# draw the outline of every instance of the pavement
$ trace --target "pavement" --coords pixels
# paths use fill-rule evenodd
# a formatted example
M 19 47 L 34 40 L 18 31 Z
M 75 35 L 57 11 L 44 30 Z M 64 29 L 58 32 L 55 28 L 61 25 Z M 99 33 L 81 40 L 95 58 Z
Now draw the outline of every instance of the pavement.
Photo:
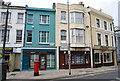
M 100 73 L 113 71 L 118 70 L 118 66 L 102 66 L 104 67 L 94 68 L 85 68 L 75 69 L 71 69 L 71 75 L 69 75 L 69 70 L 67 69 L 53 70 L 51 70 L 39 71 L 39 76 L 34 76 L 34 71 L 22 71 L 8 72 L 7 74 L 7 78 L 8 80 L 17 79 L 43 79 L 41 80 L 50 79 L 56 79 L 70 77 L 78 76 L 82 76 L 92 74 L 99 74 Z

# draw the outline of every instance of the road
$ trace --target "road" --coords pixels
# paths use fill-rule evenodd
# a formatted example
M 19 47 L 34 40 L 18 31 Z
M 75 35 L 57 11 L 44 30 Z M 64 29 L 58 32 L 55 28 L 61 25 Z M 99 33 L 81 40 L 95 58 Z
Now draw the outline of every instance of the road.
M 116 79 L 118 76 L 118 72 L 117 71 L 113 71 L 111 72 L 101 73 L 97 74 L 93 74 L 81 76 L 77 76 L 73 77 L 65 78 L 53 80 L 54 81 L 120 81 L 120 80 L 116 80 Z
M 116 80 L 117 76 L 118 78 L 118 73 L 115 69 L 115 71 L 107 72 L 102 73 L 92 74 L 81 76 L 77 76 L 65 78 L 56 79 L 50 80 L 38 80 L 40 79 L 34 80 L 36 79 L 32 80 L 33 79 L 26 80 L 28 79 L 24 80 L 23 79 L 19 80 L 5 80 L 8 81 L 120 81 L 120 80 Z

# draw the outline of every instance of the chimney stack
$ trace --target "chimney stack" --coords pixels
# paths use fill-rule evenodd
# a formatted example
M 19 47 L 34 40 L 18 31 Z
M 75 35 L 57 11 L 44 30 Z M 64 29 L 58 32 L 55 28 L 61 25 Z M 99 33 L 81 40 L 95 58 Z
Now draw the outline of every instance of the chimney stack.
M 53 3 L 53 4 L 52 8 L 55 9 L 56 7 L 56 3 Z
M 79 4 L 83 6 L 84 8 L 84 6 L 83 2 L 79 2 Z
M 102 9 L 98 10 L 101 12 L 102 12 Z

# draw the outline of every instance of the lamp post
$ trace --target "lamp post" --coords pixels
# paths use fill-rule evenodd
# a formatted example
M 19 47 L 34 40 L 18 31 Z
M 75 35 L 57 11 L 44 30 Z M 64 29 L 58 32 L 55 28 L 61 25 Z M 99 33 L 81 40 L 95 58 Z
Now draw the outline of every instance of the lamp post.
M 71 75 L 71 58 L 70 45 L 70 28 L 69 15 L 69 0 L 67 0 L 67 6 L 68 18 L 68 50 L 69 62 L 69 75 Z
M 2 63 L 2 80 L 6 80 L 6 77 L 7 65 L 5 61 L 5 49 L 6 37 L 7 31 L 8 17 L 9 11 L 9 7 L 11 4 L 11 2 L 7 2 L 3 5 L 7 6 L 6 19 L 5 23 L 4 36 L 3 44 L 2 55 L 3 53 L 2 58 L 3 56 Z

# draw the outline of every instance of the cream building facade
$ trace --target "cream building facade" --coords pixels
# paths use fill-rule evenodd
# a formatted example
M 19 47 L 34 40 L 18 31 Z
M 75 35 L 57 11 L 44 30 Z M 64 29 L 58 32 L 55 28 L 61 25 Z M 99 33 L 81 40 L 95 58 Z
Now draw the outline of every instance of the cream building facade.
M 84 7 L 83 1 L 78 4 L 70 4 L 69 7 L 69 15 L 68 12 L 68 7 L 66 4 L 62 4 L 60 3 L 54 4 L 54 8 L 56 9 L 56 38 L 57 54 L 58 55 L 57 58 L 58 58 L 57 63 L 58 68 L 63 69 L 67 69 L 68 67 L 68 42 L 70 42 L 71 60 L 71 68 L 81 68 L 94 67 L 98 67 L 108 65 L 115 65 L 116 63 L 116 57 L 114 39 L 113 24 L 113 20 L 112 16 L 110 16 L 104 13 L 103 12 L 90 7 Z M 69 16 L 69 22 L 68 19 L 68 14 Z

